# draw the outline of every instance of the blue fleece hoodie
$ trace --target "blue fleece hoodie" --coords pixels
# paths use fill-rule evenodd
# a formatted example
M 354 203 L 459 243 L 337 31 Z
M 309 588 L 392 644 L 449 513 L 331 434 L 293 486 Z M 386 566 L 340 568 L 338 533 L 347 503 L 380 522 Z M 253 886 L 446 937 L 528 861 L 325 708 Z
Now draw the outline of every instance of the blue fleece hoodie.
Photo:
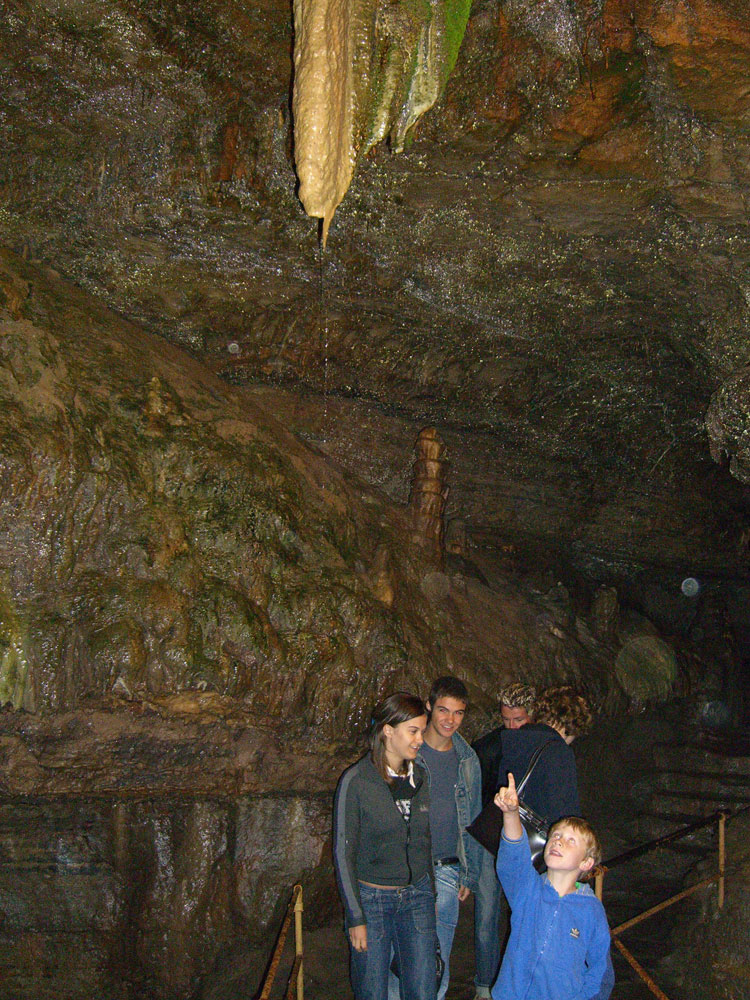
M 603 906 L 588 885 L 578 885 L 576 891 L 560 897 L 545 875 L 538 874 L 531 863 L 526 831 L 519 841 L 510 841 L 503 835 L 497 858 L 497 873 L 511 907 L 511 933 L 497 980 L 492 990 L 493 1000 L 607 1000 L 612 989 L 614 978 L 610 957 L 610 933 Z

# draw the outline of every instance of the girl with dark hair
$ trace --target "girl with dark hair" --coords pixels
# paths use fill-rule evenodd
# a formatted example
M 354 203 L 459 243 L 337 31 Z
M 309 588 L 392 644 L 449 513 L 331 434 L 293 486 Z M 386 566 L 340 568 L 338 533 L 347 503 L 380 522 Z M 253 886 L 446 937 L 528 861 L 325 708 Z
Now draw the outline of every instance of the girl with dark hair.
M 415 762 L 427 724 L 425 705 L 418 697 L 398 691 L 375 707 L 370 734 L 370 752 L 345 771 L 339 782 L 334 805 L 334 862 L 350 940 L 351 980 L 356 1000 L 386 1000 L 392 952 L 400 970 L 401 1000 L 436 1000 L 436 959 L 435 899 L 429 819 L 429 788 L 425 772 Z

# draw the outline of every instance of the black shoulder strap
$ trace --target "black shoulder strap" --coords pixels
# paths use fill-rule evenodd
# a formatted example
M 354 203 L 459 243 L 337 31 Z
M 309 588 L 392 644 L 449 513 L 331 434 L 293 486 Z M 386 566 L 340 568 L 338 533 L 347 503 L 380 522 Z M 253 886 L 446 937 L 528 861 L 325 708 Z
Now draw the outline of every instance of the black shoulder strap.
M 517 786 L 517 792 L 519 797 L 531 775 L 533 770 L 541 756 L 547 747 L 556 742 L 556 739 L 551 738 L 538 747 L 532 756 L 525 774 L 521 781 Z

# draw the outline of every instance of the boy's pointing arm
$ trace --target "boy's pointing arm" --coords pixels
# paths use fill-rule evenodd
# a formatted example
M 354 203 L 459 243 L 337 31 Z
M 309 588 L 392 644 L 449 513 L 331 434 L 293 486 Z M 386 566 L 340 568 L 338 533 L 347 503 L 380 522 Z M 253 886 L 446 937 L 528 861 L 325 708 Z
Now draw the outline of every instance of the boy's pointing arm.
M 494 798 L 494 802 L 503 813 L 503 833 L 508 840 L 515 841 L 522 839 L 523 829 L 519 814 L 519 800 L 513 774 L 508 772 L 508 785 L 499 789 Z

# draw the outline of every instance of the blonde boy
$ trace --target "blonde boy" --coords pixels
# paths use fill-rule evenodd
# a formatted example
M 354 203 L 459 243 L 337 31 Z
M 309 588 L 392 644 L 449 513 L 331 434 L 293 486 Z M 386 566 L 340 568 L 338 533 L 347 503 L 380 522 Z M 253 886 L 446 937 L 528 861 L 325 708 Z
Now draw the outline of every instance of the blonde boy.
M 497 859 L 497 873 L 511 907 L 511 933 L 498 977 L 491 993 L 496 1000 L 606 1000 L 615 981 L 609 956 L 610 933 L 603 907 L 589 886 L 579 883 L 580 876 L 590 871 L 600 859 L 601 850 L 595 833 L 587 822 L 577 817 L 564 817 L 551 827 L 544 855 L 548 871 L 540 876 L 531 863 L 528 841 L 519 816 L 518 798 L 513 774 L 508 774 L 508 785 L 499 790 L 494 800 L 503 813 L 503 833 Z

